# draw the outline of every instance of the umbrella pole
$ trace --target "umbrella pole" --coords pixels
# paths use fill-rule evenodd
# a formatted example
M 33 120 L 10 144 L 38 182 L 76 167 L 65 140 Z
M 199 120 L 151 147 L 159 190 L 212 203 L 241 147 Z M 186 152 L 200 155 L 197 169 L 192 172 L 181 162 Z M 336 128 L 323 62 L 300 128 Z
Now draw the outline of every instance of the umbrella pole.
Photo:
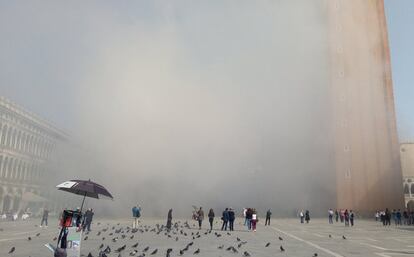
M 80 210 L 80 213 L 82 213 L 83 206 L 85 201 L 86 195 L 86 194 L 85 192 L 84 196 Z

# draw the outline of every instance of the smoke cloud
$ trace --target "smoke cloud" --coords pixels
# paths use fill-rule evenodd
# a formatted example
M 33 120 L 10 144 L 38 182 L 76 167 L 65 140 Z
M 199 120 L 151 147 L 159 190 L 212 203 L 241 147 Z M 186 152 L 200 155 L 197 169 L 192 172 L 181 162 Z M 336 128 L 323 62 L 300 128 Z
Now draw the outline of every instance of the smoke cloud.
M 37 19 L 34 24 L 47 26 L 23 28 L 41 34 L 41 42 L 47 44 L 55 56 L 48 55 L 47 60 L 59 60 L 44 89 L 56 87 L 55 82 L 67 81 L 58 86 L 66 95 L 52 94 L 52 101 L 65 103 L 68 120 L 58 114 L 57 120 L 69 130 L 71 143 L 61 148 L 57 154 L 55 180 L 77 177 L 94 180 L 106 186 L 114 195 L 115 201 L 87 201 L 100 212 L 113 215 L 128 215 L 133 204 L 140 203 L 146 216 L 164 216 L 170 207 L 177 216 L 190 215 L 192 205 L 215 208 L 217 212 L 225 207 L 254 207 L 263 214 L 268 207 L 277 215 L 290 215 L 299 209 L 319 210 L 331 207 L 335 201 L 331 125 L 326 13 L 325 1 L 282 0 L 276 1 L 219 1 L 137 2 L 114 6 L 110 3 L 90 2 L 81 7 L 71 3 L 51 3 L 34 11 L 27 7 L 14 7 L 21 15 L 26 14 Z M 50 99 L 34 94 L 47 104 Z

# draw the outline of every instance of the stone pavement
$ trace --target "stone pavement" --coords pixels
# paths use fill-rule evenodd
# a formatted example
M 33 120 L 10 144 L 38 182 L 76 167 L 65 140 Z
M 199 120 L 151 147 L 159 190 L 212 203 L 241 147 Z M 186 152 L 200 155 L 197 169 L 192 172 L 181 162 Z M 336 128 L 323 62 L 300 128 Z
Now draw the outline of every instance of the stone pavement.
M 325 219 L 313 219 L 310 224 L 300 224 L 297 219 L 273 219 L 271 227 L 264 227 L 262 220 L 258 227 L 257 232 L 247 232 L 241 224 L 241 220 L 237 221 L 235 227 L 236 231 L 229 233 L 215 230 L 211 233 L 204 234 L 207 230 L 207 221 L 203 223 L 204 228 L 200 231 L 196 229 L 194 220 L 190 222 L 190 229 L 182 229 L 187 235 L 169 233 L 171 237 L 166 236 L 163 231 L 158 234 L 150 231 L 158 223 L 163 225 L 165 220 L 143 219 L 140 225 L 149 227 L 148 232 L 126 233 L 126 227 L 132 224 L 130 220 L 96 220 L 92 227 L 93 231 L 88 235 L 88 239 L 82 241 L 82 254 L 86 256 L 90 251 L 93 256 L 98 256 L 99 245 L 110 246 L 112 250 L 108 256 L 120 256 L 113 251 L 125 244 L 127 248 L 121 252 L 121 256 L 130 256 L 132 244 L 139 243 L 136 256 L 142 255 L 144 248 L 148 246 L 147 257 L 154 249 L 158 249 L 157 253 L 151 256 L 166 256 L 166 249 L 173 248 L 172 256 L 179 256 L 179 250 L 184 248 L 190 242 L 195 242 L 182 256 L 192 256 L 196 250 L 200 249 L 198 256 L 242 256 L 246 250 L 252 257 L 281 256 L 312 256 L 316 253 L 320 256 L 364 256 L 389 257 L 414 256 L 414 227 L 384 227 L 379 223 L 371 221 L 356 221 L 355 227 L 346 227 L 339 223 L 329 225 Z M 46 243 L 54 243 L 53 238 L 58 235 L 57 220 L 51 220 L 48 228 L 35 227 L 38 221 L 0 222 L 0 257 L 12 256 L 17 257 L 42 257 L 53 256 L 49 250 L 43 245 Z M 122 228 L 126 235 L 123 240 L 122 233 L 114 233 L 115 229 Z M 14 254 L 7 254 L 12 246 L 16 247 Z M 98 237 L 97 232 L 108 227 L 108 232 L 103 232 Z M 225 249 L 231 246 L 235 247 L 237 253 Z M 193 239 L 198 231 L 201 237 Z M 117 243 L 111 240 L 115 237 L 119 237 Z M 244 241 L 248 243 L 239 246 L 237 245 Z M 219 227 L 219 219 L 214 226 Z M 284 248 L 284 252 L 280 251 L 280 246 Z M 223 244 L 224 249 L 217 249 Z M 215 233 L 222 234 L 218 238 Z M 133 239 L 129 239 L 131 235 L 135 235 Z M 271 243 L 268 247 L 264 247 L 267 243 Z M 29 235 L 33 240 L 28 240 Z M 283 240 L 279 240 L 279 235 Z

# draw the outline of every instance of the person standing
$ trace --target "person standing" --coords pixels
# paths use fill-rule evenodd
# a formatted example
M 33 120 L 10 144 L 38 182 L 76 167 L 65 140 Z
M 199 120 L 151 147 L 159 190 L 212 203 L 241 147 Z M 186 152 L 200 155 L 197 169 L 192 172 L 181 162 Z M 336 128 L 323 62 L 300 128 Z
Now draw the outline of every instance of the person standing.
M 228 208 L 227 208 L 223 211 L 222 216 L 222 220 L 223 222 L 221 230 L 227 230 L 228 220 L 229 222 L 229 217 Z
M 135 229 L 138 227 L 139 220 L 138 219 L 140 218 L 141 214 L 141 207 L 138 205 L 137 205 L 132 208 L 133 224 L 132 228 Z
M 166 226 L 168 231 L 170 231 L 170 230 L 172 226 L 172 211 L 174 210 L 170 209 L 168 212 L 167 217 L 167 222 Z
M 402 225 L 402 214 L 400 209 L 398 209 L 398 211 L 396 213 L 397 225 Z
M 201 206 L 197 213 L 197 218 L 199 226 L 199 228 L 200 230 L 202 226 L 202 222 L 204 218 L 204 210 L 203 212 L 202 208 Z
M 243 208 L 243 212 L 244 222 L 244 226 L 248 225 L 247 224 L 247 217 L 246 216 L 247 212 L 247 208 Z
M 258 219 L 257 217 L 257 213 L 255 209 L 253 209 L 252 212 L 251 227 L 251 228 L 255 233 L 256 231 L 256 227 Z
M 44 206 L 42 217 L 41 223 L 40 227 L 44 226 L 42 225 L 45 224 L 45 227 L 48 227 L 48 217 L 49 211 L 46 206 L 45 208 Z
M 214 229 L 213 228 L 213 224 L 215 215 L 213 210 L 212 207 L 209 211 L 208 215 L 210 227 L 210 230 Z
M 272 213 L 270 209 L 268 211 L 267 209 L 266 215 L 265 226 L 269 225 L 270 227 L 270 221 Z
M 349 215 L 350 222 L 351 226 L 354 226 L 354 214 L 352 210 L 350 210 Z
M 229 220 L 229 229 L 230 231 L 234 231 L 234 225 L 235 217 L 235 213 L 233 209 L 231 207 L 228 212 Z
M 251 221 L 253 212 L 251 208 L 247 208 L 246 213 L 246 217 L 248 230 L 251 230 Z
M 391 224 L 391 214 L 388 208 L 386 208 L 384 216 L 385 220 L 384 218 L 385 222 L 384 225 L 387 226 L 387 225 L 390 226 Z
M 93 218 L 94 212 L 93 214 L 93 209 L 91 208 L 92 209 L 88 209 L 85 213 L 85 220 L 83 228 L 83 232 L 86 228 L 88 232 L 91 231 L 91 225 Z
M 349 226 L 349 213 L 347 209 L 346 209 L 344 213 L 344 216 L 345 226 Z
M 300 219 L 300 221 L 303 225 L 304 221 L 304 212 L 302 209 L 301 212 L 299 213 Z
M 339 218 L 339 213 L 337 209 L 335 211 L 335 216 L 336 224 L 338 222 Z
M 340 222 L 343 223 L 344 221 L 344 210 L 342 209 L 340 209 Z
M 307 223 L 309 223 L 310 219 L 310 214 L 309 210 L 306 210 L 305 215 L 306 224 Z
M 333 217 L 334 213 L 332 209 L 328 209 L 330 210 L 328 212 L 329 224 L 333 224 Z

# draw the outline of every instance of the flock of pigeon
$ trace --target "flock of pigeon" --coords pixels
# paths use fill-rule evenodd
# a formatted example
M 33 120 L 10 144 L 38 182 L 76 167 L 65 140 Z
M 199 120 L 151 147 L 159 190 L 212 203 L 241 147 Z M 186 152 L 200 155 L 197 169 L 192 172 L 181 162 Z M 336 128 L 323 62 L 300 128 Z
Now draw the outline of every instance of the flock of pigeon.
M 177 221 L 169 231 L 164 225 L 156 224 L 154 226 L 142 225 L 135 229 L 128 226 L 120 226 L 120 223 L 113 225 L 107 224 L 102 228 L 96 232 L 85 232 L 82 244 L 87 244 L 89 237 L 93 236 L 95 240 L 101 241 L 95 252 L 90 252 L 86 255 L 82 254 L 81 256 L 86 257 L 134 256 L 138 257 L 162 255 L 169 257 L 173 255 L 177 256 L 192 255 L 197 255 L 201 253 L 201 249 L 195 247 L 197 240 L 210 236 L 218 238 L 225 237 L 234 238 L 231 232 L 224 231 L 214 232 L 210 230 L 204 231 L 196 230 L 194 224 L 192 228 L 189 223 Z M 153 236 L 165 236 L 165 238 L 176 242 L 181 241 L 188 241 L 184 246 L 177 250 L 173 250 L 173 248 L 168 248 L 162 252 L 157 248 L 152 249 L 146 245 L 141 246 L 140 242 L 137 241 L 139 234 L 152 233 Z M 225 246 L 224 244 L 219 245 L 216 249 L 223 251 L 246 257 L 250 257 L 251 253 L 244 247 L 248 242 L 236 237 L 234 241 L 234 245 Z M 278 250 L 282 253 L 286 251 L 282 244 L 281 244 Z M 9 254 L 13 254 L 17 248 L 13 247 L 9 250 Z M 262 246 L 268 248 L 271 244 L 269 241 Z M 281 236 L 276 236 L 280 243 L 284 240 Z M 315 253 L 311 256 L 315 257 L 319 255 Z M 38 233 L 34 236 L 39 237 L 41 233 Z M 31 242 L 31 236 L 26 239 Z M 342 236 L 342 239 L 346 240 L 346 236 Z M 97 226 L 100 227 L 101 223 L 97 223 Z M 53 241 L 57 240 L 56 236 Z M 328 238 L 332 238 L 331 234 Z

